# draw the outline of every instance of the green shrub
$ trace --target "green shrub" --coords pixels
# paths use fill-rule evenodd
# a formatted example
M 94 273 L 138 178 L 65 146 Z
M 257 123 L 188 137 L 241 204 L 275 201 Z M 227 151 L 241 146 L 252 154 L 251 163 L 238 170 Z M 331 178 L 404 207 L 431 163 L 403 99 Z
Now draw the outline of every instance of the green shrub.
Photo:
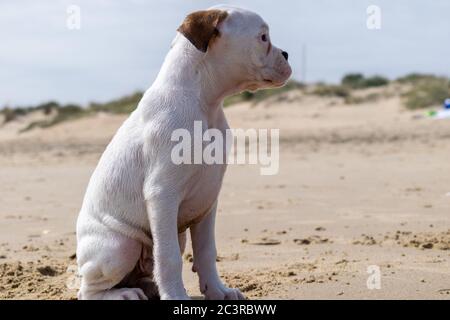
M 96 112 L 100 111 L 113 113 L 118 114 L 128 114 L 134 111 L 142 97 L 143 96 L 143 92 L 136 92 L 132 94 L 106 103 L 94 103 L 90 104 L 89 109 Z
M 388 79 L 381 76 L 374 76 L 372 77 L 367 78 L 363 81 L 362 88 L 377 87 L 384 86 L 390 83 Z
M 327 85 L 321 84 L 323 85 L 319 85 L 311 92 L 314 94 L 320 96 L 331 97 L 335 97 L 348 98 L 350 95 L 350 91 L 346 86 L 340 85 Z
M 2 109 L 0 113 L 4 116 L 3 124 L 11 121 L 15 119 L 17 116 L 13 109 L 8 108 L 10 107 L 6 107 Z
M 372 87 L 377 87 L 386 85 L 390 82 L 387 78 L 380 76 L 376 75 L 371 77 L 365 78 L 363 74 L 359 73 L 351 73 L 344 76 L 341 81 L 341 85 L 354 89 L 360 89 Z
M 49 120 L 43 120 L 32 122 L 25 128 L 21 132 L 29 130 L 38 127 L 44 128 L 52 126 L 65 121 L 77 119 L 93 113 L 101 111 L 119 114 L 126 114 L 130 113 L 135 109 L 143 95 L 142 91 L 105 103 L 93 103 L 87 108 L 82 108 L 81 106 L 73 104 L 61 105 L 56 102 L 52 101 L 41 104 L 34 107 L 26 107 L 10 109 L 7 108 L 1 111 L 5 116 L 5 123 L 18 117 L 26 114 L 32 111 L 41 110 L 48 116 L 54 109 L 56 112 L 56 116 Z
M 60 108 L 61 107 L 57 102 L 51 101 L 50 102 L 44 103 L 39 105 L 32 109 L 41 110 L 47 115 L 50 114 L 52 110 L 56 110 Z
M 0 114 L 4 114 L 4 123 L 6 123 L 16 119 L 19 117 L 23 116 L 34 110 L 34 108 L 32 107 L 19 107 L 13 108 L 5 107 L 4 109 L 0 110 Z
M 70 104 L 70 105 L 63 106 L 57 109 L 57 114 L 50 123 L 49 125 L 53 125 L 62 122 L 79 118 L 88 114 L 88 111 L 77 105 Z
M 424 81 L 439 79 L 440 78 L 432 74 L 425 74 L 415 73 L 411 73 L 401 77 L 397 78 L 396 81 L 403 84 L 414 84 L 419 82 Z
M 442 104 L 445 99 L 450 97 L 450 83 L 449 79 L 443 78 L 438 78 L 434 77 L 432 78 L 422 79 L 415 82 L 412 88 L 408 92 L 404 94 L 404 103 L 407 108 L 412 110 L 417 109 L 425 108 L 433 106 Z
M 57 111 L 57 115 L 53 118 L 49 120 L 41 120 L 30 123 L 27 127 L 23 128 L 20 132 L 24 132 L 38 127 L 41 128 L 47 128 L 65 121 L 78 119 L 91 113 L 91 111 L 83 108 L 77 105 L 71 104 L 68 105 L 55 107 L 53 104 L 50 109 L 54 109 Z M 44 112 L 48 109 L 43 108 Z
M 40 121 L 36 121 L 32 122 L 27 126 L 19 131 L 19 133 L 22 133 L 30 130 L 36 128 L 44 128 L 48 127 L 50 122 L 46 120 L 42 120 Z
M 363 74 L 359 73 L 351 73 L 346 75 L 342 78 L 341 83 L 342 85 L 347 86 L 353 88 L 359 88 L 364 80 L 364 78 Z
M 56 110 L 60 108 L 61 107 L 57 102 L 51 101 L 52 102 L 48 102 L 35 106 L 21 107 L 9 108 L 7 107 L 0 111 L 0 113 L 4 115 L 4 123 L 11 121 L 18 118 L 19 117 L 24 116 L 34 111 L 41 110 L 45 113 L 44 114 L 48 115 L 50 114 L 52 110 L 57 109 Z

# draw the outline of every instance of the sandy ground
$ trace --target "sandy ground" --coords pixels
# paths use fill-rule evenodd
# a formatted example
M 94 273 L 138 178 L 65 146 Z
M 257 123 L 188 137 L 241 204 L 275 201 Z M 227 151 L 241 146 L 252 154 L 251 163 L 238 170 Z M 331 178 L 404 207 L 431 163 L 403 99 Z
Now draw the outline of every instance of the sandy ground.
M 229 166 L 222 192 L 216 230 L 219 252 L 218 267 L 225 281 L 240 288 L 251 299 L 450 299 L 450 122 L 420 118 L 420 112 L 403 111 L 398 97 L 387 95 L 383 100 L 359 105 L 345 105 L 338 99 L 320 98 L 304 95 L 300 92 L 290 92 L 256 105 L 245 104 L 229 107 L 226 111 L 231 127 L 281 128 L 280 169 L 278 176 L 261 176 L 257 165 Z M 93 117 L 62 124 L 48 129 L 37 129 L 21 134 L 16 133 L 24 123 L 9 123 L 0 128 L 0 299 L 74 299 L 76 295 L 75 256 L 75 221 L 88 180 L 104 147 L 125 117 L 100 114 Z M 190 270 L 190 249 L 184 257 L 184 276 L 186 287 L 193 297 L 199 296 L 196 276 Z M 381 273 L 381 288 L 371 290 L 367 288 L 368 266 L 379 266 Z

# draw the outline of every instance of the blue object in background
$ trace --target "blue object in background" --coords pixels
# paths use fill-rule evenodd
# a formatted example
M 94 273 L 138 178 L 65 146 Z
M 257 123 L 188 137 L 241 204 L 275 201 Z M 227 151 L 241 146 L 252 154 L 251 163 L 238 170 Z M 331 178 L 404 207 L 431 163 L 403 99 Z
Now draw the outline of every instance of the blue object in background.
M 450 109 L 450 98 L 449 98 L 445 100 L 444 103 L 444 108 L 446 109 Z

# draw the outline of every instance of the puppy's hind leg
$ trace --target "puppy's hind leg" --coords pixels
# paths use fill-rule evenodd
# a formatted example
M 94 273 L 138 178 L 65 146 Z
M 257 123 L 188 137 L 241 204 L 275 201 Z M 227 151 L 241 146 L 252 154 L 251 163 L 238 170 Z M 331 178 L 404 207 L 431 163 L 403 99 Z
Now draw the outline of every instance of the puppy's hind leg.
M 134 269 L 117 287 L 136 287 L 141 288 L 147 297 L 152 300 L 156 299 L 160 299 L 158 288 L 153 276 L 153 269 L 154 265 L 153 254 L 153 246 L 142 246 L 142 252 L 139 260 Z M 185 250 L 186 244 L 186 232 L 178 233 L 178 238 L 180 249 L 180 253 L 183 254 Z
M 147 300 L 146 294 L 139 288 L 115 288 L 135 267 L 141 255 L 142 245 L 141 243 L 109 229 L 102 229 L 94 233 L 90 232 L 79 237 L 77 252 L 79 271 L 82 278 L 81 283 L 81 287 L 78 294 L 78 299 L 99 300 Z
M 158 288 L 154 280 L 153 275 L 153 268 L 154 264 L 153 257 L 153 246 L 143 245 L 141 254 L 139 260 L 136 265 L 134 269 L 117 287 L 136 287 L 142 289 L 148 299 L 160 299 Z

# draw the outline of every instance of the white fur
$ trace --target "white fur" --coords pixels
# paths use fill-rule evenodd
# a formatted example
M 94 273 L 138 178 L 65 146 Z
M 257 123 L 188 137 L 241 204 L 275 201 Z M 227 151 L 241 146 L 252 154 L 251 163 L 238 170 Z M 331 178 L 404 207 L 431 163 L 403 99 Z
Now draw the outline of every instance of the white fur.
M 175 142 L 170 139 L 172 131 L 181 127 L 193 131 L 194 121 L 202 121 L 204 129 L 216 128 L 224 133 L 228 126 L 222 108 L 222 101 L 225 96 L 247 89 L 253 89 L 282 85 L 290 75 L 291 71 L 280 50 L 274 46 L 267 52 L 269 42 L 262 42 L 260 35 L 265 32 L 264 22 L 257 14 L 241 9 L 221 6 L 214 8 L 228 11 L 228 17 L 218 27 L 222 36 L 204 53 L 199 51 L 181 34 L 177 34 L 156 80 L 145 93 L 137 108 L 123 124 L 104 152 L 89 182 L 77 224 L 77 257 L 82 283 L 79 293 L 80 299 L 147 299 L 159 294 L 162 299 L 188 299 L 182 280 L 182 259 L 181 254 L 184 249 L 186 228 L 190 228 L 194 257 L 193 270 L 198 271 L 201 292 L 209 299 L 243 299 L 243 295 L 236 289 L 227 288 L 221 281 L 216 269 L 216 252 L 214 236 L 214 223 L 218 197 L 226 165 L 176 165 L 171 162 L 170 155 Z

